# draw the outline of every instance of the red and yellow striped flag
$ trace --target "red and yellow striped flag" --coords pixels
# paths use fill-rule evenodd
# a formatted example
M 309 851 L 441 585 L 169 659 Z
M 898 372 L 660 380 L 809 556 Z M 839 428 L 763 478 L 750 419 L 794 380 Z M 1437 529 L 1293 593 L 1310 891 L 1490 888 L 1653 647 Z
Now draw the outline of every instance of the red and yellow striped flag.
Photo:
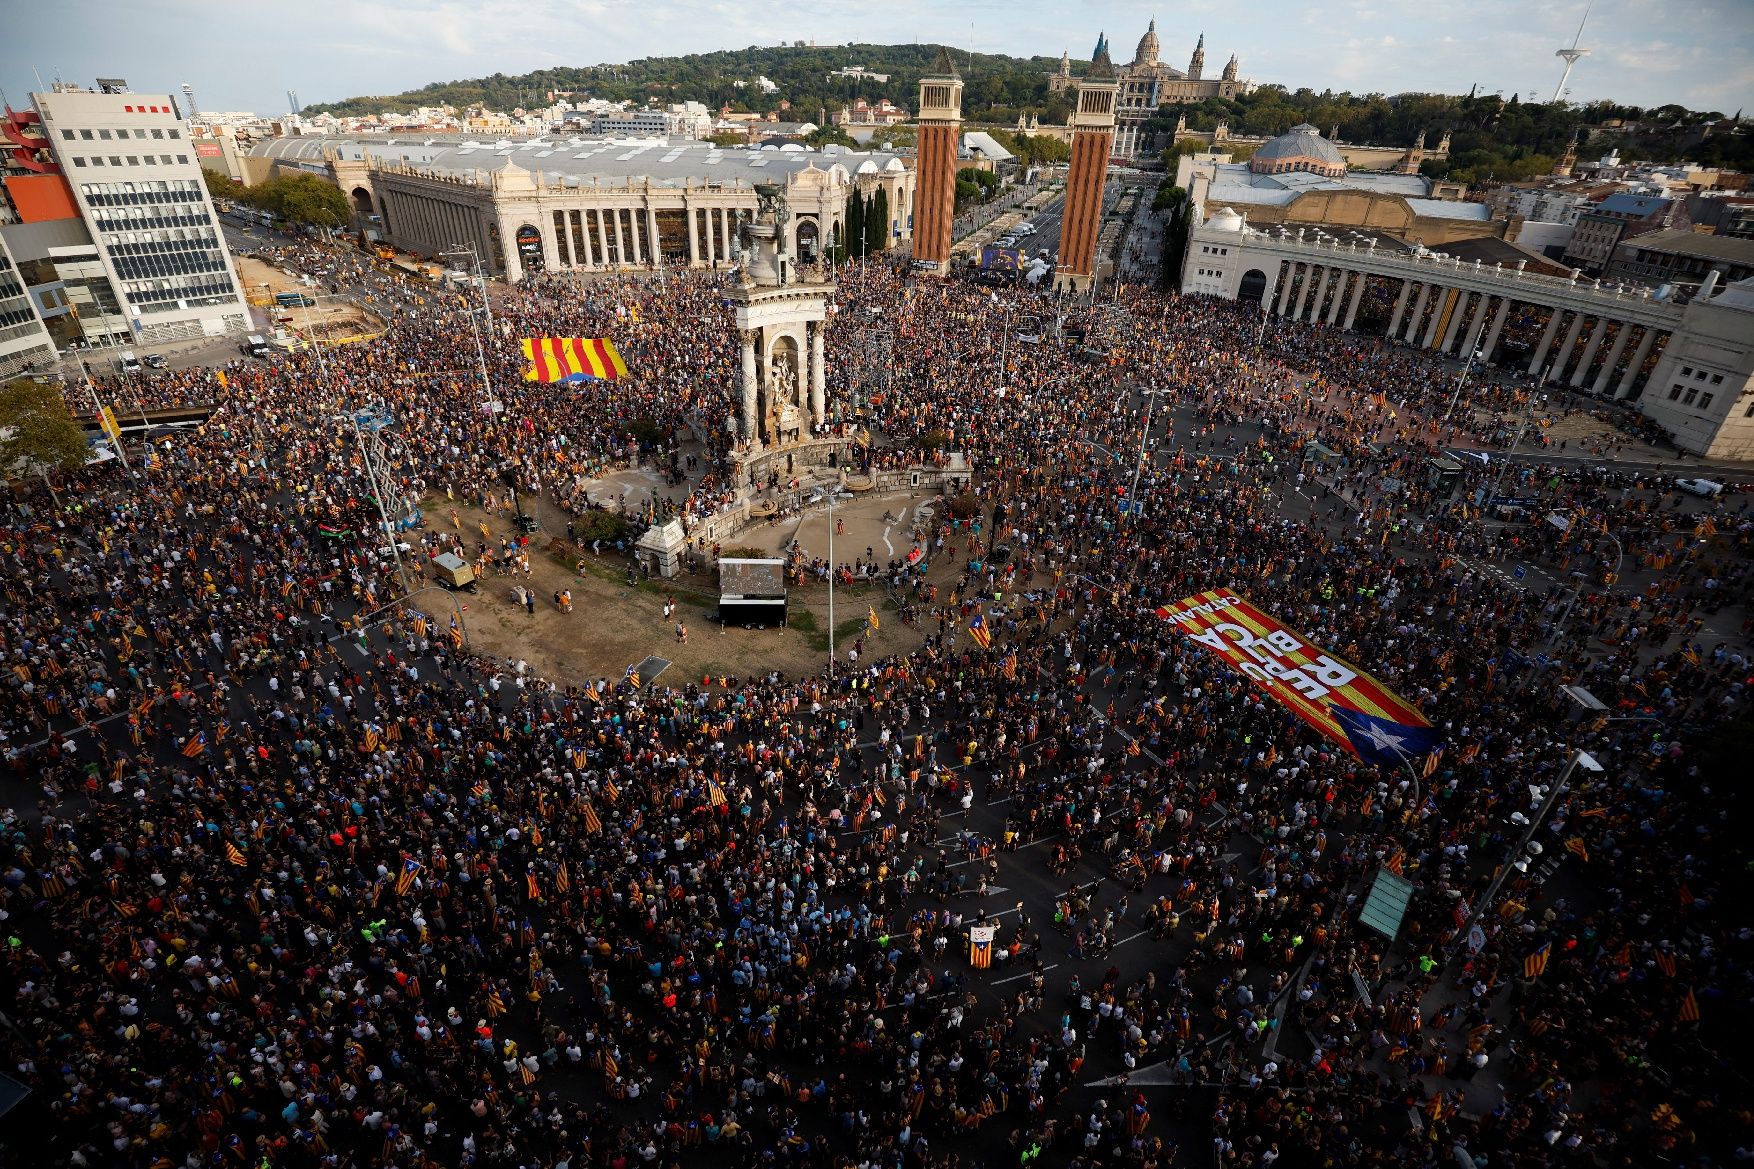
M 600 833 L 602 829 L 601 821 L 591 806 L 586 804 L 583 811 L 586 830 L 592 834 Z
M 233 842 L 227 840 L 225 846 L 227 860 L 234 866 L 243 867 L 248 864 L 246 856 Z
M 606 338 L 568 338 L 545 337 L 521 339 L 521 344 L 524 355 L 529 364 L 524 373 L 524 380 L 547 383 L 563 381 L 614 380 L 627 376 L 628 370 L 612 341 Z

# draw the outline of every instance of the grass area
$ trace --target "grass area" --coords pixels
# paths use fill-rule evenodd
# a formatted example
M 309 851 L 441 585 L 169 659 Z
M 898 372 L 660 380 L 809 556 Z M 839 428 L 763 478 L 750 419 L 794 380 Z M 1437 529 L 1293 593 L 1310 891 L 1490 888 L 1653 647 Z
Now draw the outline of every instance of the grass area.
M 806 609 L 794 610 L 788 626 L 802 635 L 806 644 L 815 651 L 826 653 L 829 648 L 829 637 L 814 613 Z M 865 617 L 859 616 L 838 623 L 835 627 L 836 649 L 851 643 L 865 628 Z

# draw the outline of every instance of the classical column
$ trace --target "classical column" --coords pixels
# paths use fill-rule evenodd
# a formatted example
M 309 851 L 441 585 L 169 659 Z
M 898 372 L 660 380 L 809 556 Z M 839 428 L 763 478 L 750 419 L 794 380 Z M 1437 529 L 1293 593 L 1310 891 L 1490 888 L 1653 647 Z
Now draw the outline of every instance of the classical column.
M 1549 321 L 1544 329 L 1539 343 L 1526 371 L 1532 375 L 1538 372 L 1547 356 L 1560 323 L 1565 314 L 1566 310 L 1557 307 L 1552 310 Z
M 1556 358 L 1551 364 L 1551 380 L 1562 383 L 1584 323 L 1584 313 L 1579 311 L 1574 316 L 1558 349 Z
M 612 209 L 619 248 L 619 262 L 623 265 L 629 265 L 638 262 L 630 248 L 631 222 L 626 213 L 627 208 L 617 207 Z
M 689 259 L 691 267 L 696 267 L 700 265 L 700 213 L 698 208 L 691 205 L 687 209 Z
M 1276 315 L 1282 316 L 1286 314 L 1290 301 L 1293 284 L 1297 276 L 1298 268 L 1298 262 L 1294 260 L 1288 260 L 1285 264 L 1285 270 L 1282 283 L 1274 310 Z
M 1325 323 L 1331 327 L 1337 323 L 1342 310 L 1349 280 L 1353 279 L 1356 274 L 1349 270 L 1338 269 L 1338 277 L 1333 292 L 1332 300 L 1325 317 Z
M 1345 330 L 1350 331 L 1354 328 L 1354 324 L 1369 277 L 1368 273 L 1360 271 L 1357 275 L 1342 326 Z
M 1429 283 L 1421 285 L 1419 294 L 1410 313 L 1410 318 L 1407 322 L 1402 340 L 1412 343 L 1416 337 L 1426 306 L 1433 288 Z
M 1618 326 L 1615 339 L 1597 377 L 1592 385 L 1591 392 L 1598 395 L 1604 392 L 1610 382 L 1632 333 L 1633 327 L 1629 322 L 1621 321 Z
M 1262 311 L 1271 311 L 1273 304 L 1277 300 L 1284 277 L 1285 262 L 1276 260 L 1271 264 L 1272 277 L 1263 289 L 1262 300 Z
M 520 281 L 523 276 L 521 258 L 518 253 L 514 227 L 503 221 L 499 225 L 501 238 L 502 260 L 505 267 L 504 277 L 509 284 Z
M 1453 290 L 1439 285 L 1435 300 L 1432 306 L 1431 316 L 1419 347 L 1425 349 L 1432 349 L 1445 315 L 1444 310 Z
M 810 400 L 812 416 L 816 425 L 823 425 L 826 420 L 825 353 L 825 340 L 826 320 L 811 324 Z
M 1309 324 L 1317 323 L 1323 315 L 1323 306 L 1325 305 L 1336 269 L 1331 266 L 1324 266 L 1322 270 L 1322 277 L 1310 311 Z
M 1413 281 L 1404 278 L 1394 306 L 1391 319 L 1386 336 L 1392 340 L 1396 338 L 1402 325 L 1403 318 L 1413 286 Z
M 1602 316 L 1598 316 L 1583 353 L 1569 383 L 1574 389 L 1581 386 L 1604 338 L 1608 320 Z
M 1625 399 L 1630 395 L 1656 338 L 1656 329 L 1647 325 L 1633 356 L 1616 388 L 1615 399 Z
M 575 244 L 581 263 L 587 267 L 594 267 L 598 263 L 594 253 L 588 219 L 588 212 L 583 210 L 573 210 L 572 215 L 572 225 Z
M 552 221 L 552 215 L 545 219 L 540 213 L 533 217 L 537 222 L 542 245 L 543 262 L 545 270 L 552 272 L 561 267 L 563 263 L 560 252 L 561 242 L 558 238 L 558 228 Z
M 646 245 L 646 264 L 656 267 L 662 264 L 662 249 L 658 229 L 656 211 L 649 203 L 645 206 Z
M 1306 265 L 1306 273 L 1292 315 L 1293 321 L 1300 321 L 1304 319 L 1309 300 L 1314 287 L 1317 268 L 1314 264 Z
M 721 206 L 718 210 L 718 249 L 716 256 L 722 262 L 729 263 L 731 259 L 731 244 L 728 211 L 727 207 Z
M 604 217 L 604 209 L 599 205 L 594 211 L 598 250 L 597 254 L 599 266 L 608 267 L 610 251 L 608 247 L 606 227 Z
M 743 435 L 751 450 L 758 450 L 761 444 L 757 430 L 757 401 L 755 343 L 756 333 L 752 330 L 742 330 L 740 335 L 742 344 L 741 358 L 742 424 Z
M 1458 293 L 1455 309 L 1451 314 L 1449 322 L 1444 331 L 1439 348 L 1439 353 L 1448 354 L 1452 350 L 1457 334 L 1471 310 L 1478 309 L 1473 300 L 1476 294 L 1465 290 Z
M 1505 296 L 1500 298 L 1499 305 L 1483 345 L 1483 360 L 1489 361 L 1493 359 L 1502 329 L 1506 322 L 1511 305 L 1511 297 Z

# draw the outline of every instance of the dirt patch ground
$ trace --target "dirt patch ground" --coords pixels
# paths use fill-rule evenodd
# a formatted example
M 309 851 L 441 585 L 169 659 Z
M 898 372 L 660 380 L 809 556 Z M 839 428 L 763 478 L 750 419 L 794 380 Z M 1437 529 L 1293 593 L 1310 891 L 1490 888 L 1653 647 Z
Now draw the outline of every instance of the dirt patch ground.
M 335 339 L 380 331 L 383 327 L 381 321 L 350 301 L 328 296 L 319 287 L 307 285 L 278 267 L 252 257 L 236 257 L 238 276 L 251 302 L 273 318 L 275 324 L 301 335 L 313 335 Z M 277 311 L 272 299 L 276 294 L 299 291 L 318 299 L 317 306 Z
M 624 556 L 612 552 L 589 561 L 584 575 L 570 571 L 543 552 L 552 534 L 536 534 L 530 576 L 488 576 L 474 595 L 462 594 L 471 650 L 488 658 L 524 660 L 532 673 L 565 686 L 591 679 L 621 677 L 629 666 L 652 654 L 674 662 L 661 679 L 672 684 L 730 675 L 743 677 L 776 669 L 792 677 L 821 670 L 826 663 L 827 589 L 823 584 L 791 589 L 791 621 L 786 629 L 723 628 L 707 619 L 717 602 L 717 573 L 702 573 L 627 587 Z M 881 629 L 864 635 L 864 658 L 904 653 L 920 647 L 925 630 L 904 626 L 875 583 L 835 588 L 838 659 L 845 664 L 845 650 L 861 632 L 868 606 L 877 609 Z M 486 521 L 495 541 L 514 531 L 510 516 L 458 505 L 459 518 L 470 550 L 480 541 L 478 524 Z M 774 549 L 790 541 L 797 519 L 773 527 L 752 529 L 733 543 Z M 448 503 L 443 497 L 426 501 L 430 528 L 452 531 Z M 535 590 L 534 613 L 514 601 L 512 588 L 521 584 Z M 572 590 L 574 612 L 560 613 L 551 599 L 562 587 Z M 451 607 L 436 596 L 423 606 L 442 626 Z M 856 554 L 850 541 L 843 549 L 837 538 L 836 557 L 850 563 Z M 876 522 L 854 515 L 859 532 L 877 532 Z M 875 509 L 878 519 L 889 504 L 872 498 L 858 510 Z M 678 619 L 688 627 L 688 643 L 678 643 L 674 629 Z M 666 621 L 662 605 L 673 595 L 677 614 Z M 806 517 L 806 528 L 813 520 L 826 537 L 826 515 Z M 954 580 L 949 567 L 934 570 L 932 579 Z M 860 537 L 857 554 L 872 541 Z

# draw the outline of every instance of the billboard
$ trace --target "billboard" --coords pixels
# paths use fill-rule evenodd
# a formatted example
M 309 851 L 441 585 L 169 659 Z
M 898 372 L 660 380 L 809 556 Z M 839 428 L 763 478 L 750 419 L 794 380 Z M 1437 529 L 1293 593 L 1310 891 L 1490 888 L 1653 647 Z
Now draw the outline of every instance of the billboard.
M 196 156 L 217 158 L 222 156 L 222 148 L 218 143 L 208 142 L 197 142 L 194 146 Z
M 1192 640 L 1221 657 L 1303 721 L 1346 750 L 1365 761 L 1396 767 L 1427 755 L 1437 734 L 1420 712 L 1365 671 L 1310 642 L 1304 635 L 1283 625 L 1228 588 L 1205 591 L 1158 609 L 1156 613 Z
M 1020 270 L 1023 260 L 1023 253 L 1017 249 L 999 247 L 995 245 L 986 245 L 982 248 L 979 267 L 983 270 L 1015 273 Z

